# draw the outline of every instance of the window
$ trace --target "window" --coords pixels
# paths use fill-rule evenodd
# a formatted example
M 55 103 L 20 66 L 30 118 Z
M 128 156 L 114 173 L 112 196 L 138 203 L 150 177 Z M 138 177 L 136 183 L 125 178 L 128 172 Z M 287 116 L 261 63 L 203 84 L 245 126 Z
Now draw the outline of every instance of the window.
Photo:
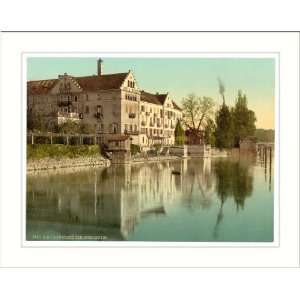
M 88 114 L 89 114 L 89 106 L 86 106 L 85 109 L 85 113 Z
M 78 99 L 76 95 L 74 98 L 75 103 L 76 102 L 77 102 Z
M 141 111 L 144 112 L 145 110 L 145 108 L 143 104 L 141 107 Z
M 117 132 L 117 125 L 118 124 L 114 123 L 112 125 L 112 132 L 116 134 Z
M 101 105 L 97 105 L 97 113 L 102 114 L 102 106 Z
M 87 93 L 86 96 L 86 101 L 89 101 L 89 97 Z

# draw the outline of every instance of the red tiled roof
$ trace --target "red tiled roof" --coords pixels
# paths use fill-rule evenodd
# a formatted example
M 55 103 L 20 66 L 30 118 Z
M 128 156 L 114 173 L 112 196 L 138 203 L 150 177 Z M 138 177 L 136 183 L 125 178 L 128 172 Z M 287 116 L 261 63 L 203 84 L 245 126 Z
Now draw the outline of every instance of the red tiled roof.
M 167 97 L 167 94 L 156 94 L 156 96 L 160 102 L 161 104 L 162 105 L 163 105 Z
M 160 95 L 158 94 L 153 94 L 143 91 L 141 91 L 141 101 L 142 101 L 158 105 L 162 105 L 162 104 L 158 96 Z
M 151 103 L 159 105 L 163 105 L 166 99 L 168 94 L 154 94 L 143 91 L 141 91 L 141 100 L 145 102 Z M 172 101 L 174 108 L 181 111 L 181 108 L 173 101 Z
M 116 89 L 120 88 L 128 74 L 129 73 L 117 73 L 115 74 L 110 74 L 98 76 L 96 76 L 74 77 L 74 78 L 84 90 L 92 90 L 90 91 L 103 90 Z
M 117 73 L 115 74 L 110 74 L 98 76 L 94 75 L 95 76 L 72 77 L 75 81 L 76 80 L 82 89 L 91 91 L 115 89 L 120 88 L 128 74 L 129 73 Z M 49 80 L 27 81 L 27 90 L 28 94 L 45 94 L 49 92 L 54 86 L 58 81 L 60 79 L 49 79 Z
M 57 83 L 58 79 L 51 79 L 47 80 L 27 81 L 27 93 L 33 95 L 43 94 L 47 94 L 54 86 Z

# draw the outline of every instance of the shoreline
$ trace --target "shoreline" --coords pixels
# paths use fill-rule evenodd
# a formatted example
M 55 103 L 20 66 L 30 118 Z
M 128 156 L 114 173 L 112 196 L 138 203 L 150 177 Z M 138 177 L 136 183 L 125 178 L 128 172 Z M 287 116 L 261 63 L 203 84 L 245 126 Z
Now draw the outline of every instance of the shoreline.
M 26 170 L 27 174 L 38 172 L 53 170 L 64 169 L 74 169 L 94 167 L 109 167 L 111 164 L 110 160 L 106 159 L 99 155 L 95 156 L 85 156 L 72 158 L 64 157 L 50 158 L 50 157 L 39 159 L 33 159 L 27 160 Z
M 105 168 L 116 165 L 122 165 L 133 164 L 148 163 L 159 162 L 174 161 L 197 158 L 198 159 L 225 157 L 225 156 L 212 155 L 210 156 L 185 156 L 187 157 L 176 156 L 162 156 L 143 158 L 133 158 L 131 161 L 125 162 L 122 164 L 112 164 L 110 160 L 105 158 L 101 156 L 86 156 L 74 158 L 68 158 L 64 157 L 35 159 L 27 160 L 27 164 L 26 169 L 27 174 L 31 174 L 51 171 L 55 171 L 66 170 L 69 172 L 74 172 L 83 169 L 85 169 L 101 167 Z

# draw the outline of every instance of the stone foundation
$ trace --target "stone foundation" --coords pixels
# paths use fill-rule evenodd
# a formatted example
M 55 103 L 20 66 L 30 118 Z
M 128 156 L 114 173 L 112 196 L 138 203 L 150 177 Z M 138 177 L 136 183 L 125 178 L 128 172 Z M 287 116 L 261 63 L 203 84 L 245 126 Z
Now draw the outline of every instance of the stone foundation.
M 172 155 L 183 157 L 187 157 L 187 145 L 184 145 L 180 146 L 171 146 L 169 149 L 169 154 Z
M 209 145 L 187 145 L 187 152 L 188 156 L 195 157 L 211 157 L 211 146 Z
M 28 160 L 27 163 L 27 172 L 56 169 L 63 168 L 72 168 L 90 166 L 95 166 L 106 167 L 110 166 L 110 161 L 98 155 L 98 156 L 87 157 L 69 158 L 47 158 L 32 160 Z

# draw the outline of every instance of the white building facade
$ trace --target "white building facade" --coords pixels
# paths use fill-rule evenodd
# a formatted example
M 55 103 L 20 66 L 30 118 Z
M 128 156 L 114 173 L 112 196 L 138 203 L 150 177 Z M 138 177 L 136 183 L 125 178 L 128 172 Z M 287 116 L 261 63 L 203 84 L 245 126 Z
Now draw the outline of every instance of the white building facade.
M 155 144 L 173 145 L 175 142 L 174 132 L 177 121 L 182 118 L 182 114 L 181 110 L 168 93 L 164 94 L 154 94 L 146 92 L 140 89 L 132 72 L 112 74 L 102 74 L 102 59 L 97 61 L 98 75 L 79 77 L 75 77 L 67 74 L 59 75 L 57 79 L 30 81 L 27 82 L 27 109 L 40 117 L 44 124 L 45 129 L 49 131 L 56 126 L 68 121 L 78 122 L 88 125 L 96 134 L 129 134 L 133 143 L 146 148 Z

